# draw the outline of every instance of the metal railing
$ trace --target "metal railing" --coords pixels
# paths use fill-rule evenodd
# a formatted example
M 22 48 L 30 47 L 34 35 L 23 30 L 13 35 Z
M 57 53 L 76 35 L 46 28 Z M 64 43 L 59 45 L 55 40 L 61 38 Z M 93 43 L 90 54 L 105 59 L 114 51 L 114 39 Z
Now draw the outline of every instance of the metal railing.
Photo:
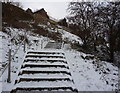
M 18 46 L 18 47 L 14 53 L 13 54 L 12 56 L 11 53 L 12 48 L 9 48 L 9 53 L 8 54 L 9 58 L 8 59 L 9 61 L 2 71 L 1 76 L 0 74 L 0 78 L 8 67 L 8 73 L 7 82 L 10 83 L 11 81 L 11 62 L 14 58 L 18 51 L 24 42 L 24 53 L 25 51 L 26 46 L 25 48 L 26 42 L 25 44 L 26 37 L 25 39 L 26 35 L 26 32 L 25 32 L 23 40 L 22 40 Z M 18 34 L 14 36 L 10 39 L 10 43 L 11 43 L 11 39 L 12 41 L 17 35 L 18 37 Z M 10 44 L 10 45 L 11 45 L 12 44 Z

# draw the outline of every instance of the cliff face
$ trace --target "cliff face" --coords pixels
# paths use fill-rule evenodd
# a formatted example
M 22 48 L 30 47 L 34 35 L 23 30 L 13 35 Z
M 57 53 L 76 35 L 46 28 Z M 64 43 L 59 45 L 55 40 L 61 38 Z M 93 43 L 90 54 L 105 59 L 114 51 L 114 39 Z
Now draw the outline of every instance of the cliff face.
M 34 13 L 35 17 L 36 15 L 39 16 L 39 15 L 44 17 L 48 19 L 49 19 L 49 17 L 47 13 L 44 9 L 45 8 L 43 8 L 35 12 Z

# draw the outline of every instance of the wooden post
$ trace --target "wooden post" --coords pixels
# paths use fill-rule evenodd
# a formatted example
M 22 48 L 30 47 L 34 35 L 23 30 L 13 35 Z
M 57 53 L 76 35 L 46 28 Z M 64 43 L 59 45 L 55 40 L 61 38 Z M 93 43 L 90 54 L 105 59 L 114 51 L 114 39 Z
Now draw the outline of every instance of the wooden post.
M 25 38 L 24 43 L 24 51 L 25 53 L 26 43 L 25 45 L 26 41 L 26 38 L 25 40 L 26 36 L 26 32 L 24 32 L 24 40 Z
M 41 41 L 41 50 L 42 48 L 42 39 Z
M 24 42 L 24 53 L 25 51 L 25 40 Z
M 41 40 L 41 50 L 43 47 L 42 48 L 43 45 L 43 40 Z
M 9 49 L 9 57 L 8 70 L 8 77 L 7 82 L 10 83 L 11 83 L 11 49 Z

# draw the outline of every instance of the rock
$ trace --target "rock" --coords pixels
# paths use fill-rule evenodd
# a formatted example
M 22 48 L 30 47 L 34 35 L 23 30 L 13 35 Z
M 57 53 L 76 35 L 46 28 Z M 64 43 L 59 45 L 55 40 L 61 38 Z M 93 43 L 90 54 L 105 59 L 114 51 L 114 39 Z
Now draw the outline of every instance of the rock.
M 105 69 L 110 72 L 109 68 Z

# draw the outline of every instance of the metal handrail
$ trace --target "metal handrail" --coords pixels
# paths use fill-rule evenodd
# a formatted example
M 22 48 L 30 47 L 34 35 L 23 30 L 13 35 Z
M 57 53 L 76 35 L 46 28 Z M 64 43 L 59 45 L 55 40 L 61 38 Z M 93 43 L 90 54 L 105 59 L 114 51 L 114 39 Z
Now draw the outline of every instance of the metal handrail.
M 24 43 L 25 39 L 25 37 L 23 40 L 19 45 L 17 49 L 12 56 L 11 59 L 12 60 L 16 54 L 23 43 Z M 6 66 L 4 68 L 1 74 L 0 73 L 0 78 L 4 72 L 7 68 L 9 64 L 9 61 Z M 12 39 L 16 36 L 18 35 L 15 35 Z
M 18 51 L 20 47 L 21 47 L 25 40 L 25 37 L 24 40 L 20 43 L 18 47 L 12 56 L 11 59 L 14 58 L 15 55 Z

